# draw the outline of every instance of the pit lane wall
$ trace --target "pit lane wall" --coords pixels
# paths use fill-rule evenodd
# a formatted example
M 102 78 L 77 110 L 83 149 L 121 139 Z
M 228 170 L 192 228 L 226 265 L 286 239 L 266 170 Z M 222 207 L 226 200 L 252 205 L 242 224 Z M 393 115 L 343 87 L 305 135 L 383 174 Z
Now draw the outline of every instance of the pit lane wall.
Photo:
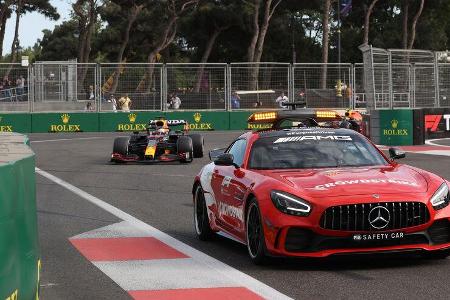
M 29 146 L 28 137 L 19 134 L 2 132 L 0 136 L 0 253 L 0 299 L 14 300 L 19 299 L 38 299 L 39 273 L 40 267 L 37 222 L 35 180 L 35 156 Z

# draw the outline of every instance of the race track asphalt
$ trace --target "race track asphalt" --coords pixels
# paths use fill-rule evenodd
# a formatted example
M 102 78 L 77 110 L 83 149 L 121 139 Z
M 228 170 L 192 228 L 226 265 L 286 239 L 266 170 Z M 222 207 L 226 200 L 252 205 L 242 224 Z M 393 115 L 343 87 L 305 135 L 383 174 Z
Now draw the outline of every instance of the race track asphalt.
M 255 266 L 249 260 L 245 246 L 220 236 L 211 242 L 201 242 L 195 237 L 192 218 L 193 212 L 191 190 L 194 176 L 207 161 L 207 157 L 196 160 L 191 165 L 171 164 L 143 165 L 138 164 L 115 165 L 108 162 L 115 133 L 85 133 L 76 135 L 68 134 L 30 134 L 31 145 L 36 154 L 38 168 L 50 173 L 130 214 L 135 217 L 185 243 L 255 278 L 295 299 L 335 299 L 339 298 L 404 299 L 447 299 L 450 294 L 450 259 L 439 261 L 421 259 L 415 256 L 378 256 L 344 257 L 316 260 L 275 259 L 268 266 Z M 37 196 L 41 251 L 43 266 L 41 285 L 42 299 L 128 299 L 129 295 L 82 256 L 69 242 L 68 238 L 84 232 L 118 222 L 117 218 L 37 174 Z M 450 179 L 450 165 L 448 157 L 408 153 L 402 162 L 423 168 Z M 205 132 L 206 150 L 227 146 L 240 132 Z M 59 141 L 47 140 L 68 139 Z

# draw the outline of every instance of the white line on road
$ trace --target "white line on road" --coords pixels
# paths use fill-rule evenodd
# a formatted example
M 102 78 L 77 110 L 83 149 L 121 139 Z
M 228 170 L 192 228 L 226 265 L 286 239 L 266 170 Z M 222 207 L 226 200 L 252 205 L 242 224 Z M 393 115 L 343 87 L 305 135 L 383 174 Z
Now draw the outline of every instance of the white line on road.
M 450 138 L 442 138 L 440 139 L 435 139 L 427 140 L 426 139 L 425 144 L 436 146 L 442 147 L 446 148 L 444 147 L 450 147 L 450 146 L 446 145 L 436 144 L 435 141 L 448 140 L 450 140 Z
M 100 139 L 112 138 L 110 137 L 88 137 L 84 138 L 70 138 L 60 139 L 42 140 L 30 141 L 30 143 L 35 143 L 52 142 L 66 141 L 83 140 Z
M 226 264 L 195 249 L 161 231 L 153 227 L 104 201 L 82 190 L 59 178 L 36 167 L 36 173 L 37 173 L 63 187 L 113 215 L 123 220 L 128 222 L 138 228 L 149 232 L 154 237 L 168 245 L 187 255 L 200 264 L 212 269 L 219 274 L 244 286 L 256 293 L 267 299 L 292 299 L 279 292 L 271 287 L 240 271 L 231 267 Z

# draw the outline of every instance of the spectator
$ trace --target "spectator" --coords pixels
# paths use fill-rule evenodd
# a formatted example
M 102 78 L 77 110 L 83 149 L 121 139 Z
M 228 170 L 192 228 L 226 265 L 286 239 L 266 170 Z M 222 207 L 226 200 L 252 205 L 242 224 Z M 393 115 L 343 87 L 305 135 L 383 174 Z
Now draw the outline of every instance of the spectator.
M 12 94 L 11 90 L 12 86 L 11 81 L 10 81 L 8 76 L 4 76 L 3 81 L 3 87 L 5 94 L 6 97 L 11 99 L 9 100 L 12 101 Z
M 20 96 L 20 99 L 17 100 L 21 101 L 22 100 L 22 96 L 24 93 L 25 82 L 25 78 L 21 75 L 16 81 L 16 92 L 17 96 Z
M 94 90 L 93 86 L 91 84 L 89 87 L 89 90 L 87 94 L 87 98 L 85 98 L 89 100 L 93 100 L 95 99 Z
M 115 112 L 117 112 L 117 103 L 116 99 L 112 93 L 110 96 L 110 100 L 109 98 L 108 102 L 111 103 L 112 107 L 112 110 Z
M 120 106 L 122 111 L 125 112 L 129 112 L 132 102 L 130 98 L 129 99 L 128 94 L 126 94 L 126 95 L 120 98 L 118 102 Z
M 181 99 L 176 95 L 178 94 L 172 94 L 169 104 L 169 107 L 175 110 L 179 109 L 181 105 Z
M 284 104 L 289 101 L 289 100 L 287 96 L 285 96 L 284 92 L 280 92 L 282 93 L 277 97 L 279 98 L 276 98 L 276 102 L 277 102 L 280 108 L 286 108 L 286 106 Z
M 94 108 L 91 102 L 89 100 L 86 104 L 85 111 L 93 111 L 94 109 Z
M 234 109 L 239 109 L 240 107 L 240 98 L 236 91 L 233 91 L 231 97 L 231 108 Z

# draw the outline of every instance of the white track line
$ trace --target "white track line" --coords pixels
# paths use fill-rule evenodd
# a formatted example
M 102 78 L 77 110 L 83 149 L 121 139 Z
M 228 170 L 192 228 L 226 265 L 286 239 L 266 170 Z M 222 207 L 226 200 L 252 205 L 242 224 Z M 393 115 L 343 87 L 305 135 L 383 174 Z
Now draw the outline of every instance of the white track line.
M 37 173 L 63 187 L 113 215 L 129 223 L 138 228 L 149 232 L 154 237 L 168 245 L 187 255 L 200 264 L 212 269 L 219 274 L 234 281 L 267 299 L 292 299 L 278 291 L 248 275 L 233 268 L 220 261 L 201 252 L 191 247 L 155 228 L 119 209 L 92 195 L 82 190 L 59 178 L 36 167 L 36 173 Z
M 60 139 L 42 140 L 30 141 L 30 143 L 35 143 L 52 142 L 66 141 L 81 140 L 86 140 L 97 139 L 101 139 L 112 138 L 110 137 L 87 137 L 85 138 L 72 138 Z
M 446 145 L 444 145 L 433 143 L 436 141 L 446 140 L 450 140 L 450 138 L 443 138 L 439 139 L 435 139 L 427 140 L 426 139 L 425 144 L 436 146 L 442 147 L 446 148 L 444 147 L 450 147 L 450 146 Z

